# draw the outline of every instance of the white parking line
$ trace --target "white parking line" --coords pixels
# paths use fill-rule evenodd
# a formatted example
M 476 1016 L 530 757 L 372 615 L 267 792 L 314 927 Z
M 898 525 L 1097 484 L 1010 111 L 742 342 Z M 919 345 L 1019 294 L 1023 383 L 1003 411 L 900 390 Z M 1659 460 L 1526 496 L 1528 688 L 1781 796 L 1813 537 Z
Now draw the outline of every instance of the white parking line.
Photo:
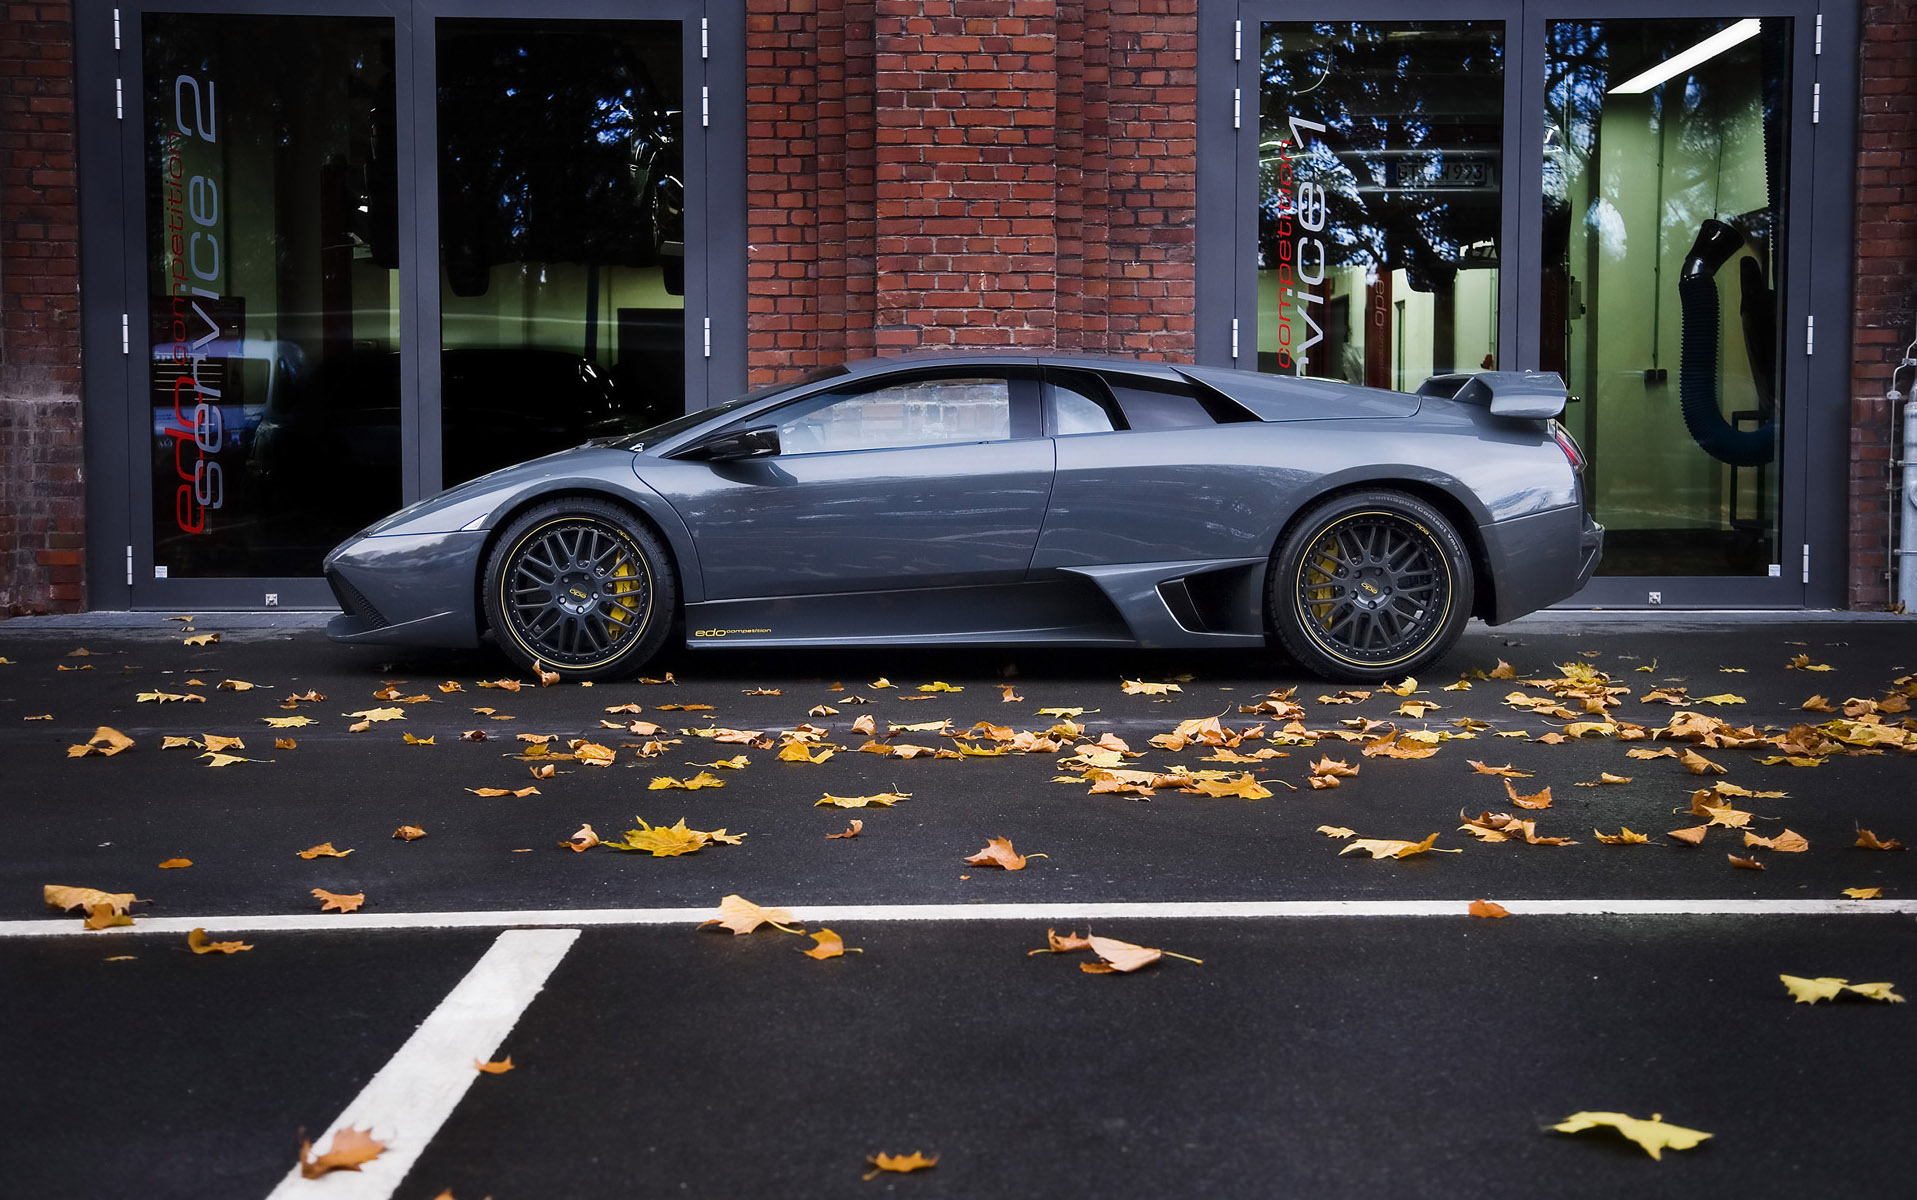
M 215 934 L 246 933 L 696 924 L 716 914 L 713 907 L 477 911 L 172 917 L 139 919 L 135 925 L 91 933 L 80 928 L 78 918 L 0 922 L 0 939 L 66 936 L 117 937 L 162 934 L 183 935 L 200 926 Z M 1077 902 L 1001 904 L 792 905 L 787 908 L 800 922 L 903 921 L 1071 921 L 1076 920 L 1463 916 L 1473 896 L 1455 899 L 1390 901 L 1328 900 L 1213 902 Z M 1737 917 L 1917 914 L 1917 899 L 1880 900 L 1820 899 L 1780 900 L 1740 899 L 1494 899 L 1513 914 L 1532 916 L 1660 915 Z M 776 904 L 778 896 L 763 896 L 759 899 Z
M 493 945 L 388 1062 L 312 1144 L 323 1153 L 341 1128 L 370 1129 L 374 1139 L 387 1143 L 385 1151 L 356 1172 L 338 1171 L 323 1177 L 323 1187 L 303 1178 L 297 1165 L 269 1195 L 269 1200 L 324 1194 L 329 1200 L 388 1200 L 478 1075 L 474 1060 L 488 1062 L 579 935 L 577 928 L 503 931 Z

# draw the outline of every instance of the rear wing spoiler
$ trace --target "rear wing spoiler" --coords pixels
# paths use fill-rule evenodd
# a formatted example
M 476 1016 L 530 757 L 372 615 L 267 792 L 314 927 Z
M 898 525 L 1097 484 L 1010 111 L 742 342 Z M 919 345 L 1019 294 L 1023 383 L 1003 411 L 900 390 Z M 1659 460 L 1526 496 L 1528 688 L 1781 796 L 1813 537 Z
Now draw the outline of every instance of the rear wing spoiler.
M 1418 388 L 1417 395 L 1441 397 L 1488 408 L 1493 416 L 1516 419 L 1553 419 L 1562 415 L 1567 401 L 1567 389 L 1557 373 L 1483 371 L 1474 373 L 1434 375 Z

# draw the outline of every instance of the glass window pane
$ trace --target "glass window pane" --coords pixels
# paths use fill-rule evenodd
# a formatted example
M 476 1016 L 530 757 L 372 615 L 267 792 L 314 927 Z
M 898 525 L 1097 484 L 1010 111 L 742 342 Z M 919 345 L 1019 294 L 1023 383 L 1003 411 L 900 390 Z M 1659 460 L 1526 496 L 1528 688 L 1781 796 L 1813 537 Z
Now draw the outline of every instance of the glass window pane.
M 441 432 L 443 482 L 448 486 L 505 465 L 600 437 L 636 431 L 684 412 L 684 209 L 682 35 L 679 22 L 480 20 L 437 21 L 442 338 Z
M 378 19 L 160 13 L 145 15 L 143 130 L 150 310 L 152 493 L 155 570 L 166 577 L 316 576 L 328 548 L 400 504 L 397 371 L 368 380 L 361 363 L 398 352 L 392 22 Z
M 1261 52 L 1257 351 L 1259 370 L 1345 380 L 1381 388 L 1414 389 L 1431 374 L 1495 367 L 1502 179 L 1504 37 L 1502 22 L 1268 22 L 1263 25 Z
M 1010 384 L 1004 379 L 951 378 L 892 385 L 874 391 L 803 406 L 803 412 L 781 411 L 778 429 L 783 454 L 799 454 L 1008 440 L 1012 433 Z
M 1590 458 L 1586 495 L 1608 531 L 1601 573 L 1620 575 L 1761 575 L 1777 570 L 1779 379 L 1786 233 L 1790 21 L 1777 19 L 1637 19 L 1551 22 L 1547 28 L 1547 114 L 1544 192 L 1543 367 L 1563 374 L 1572 397 L 1565 420 Z

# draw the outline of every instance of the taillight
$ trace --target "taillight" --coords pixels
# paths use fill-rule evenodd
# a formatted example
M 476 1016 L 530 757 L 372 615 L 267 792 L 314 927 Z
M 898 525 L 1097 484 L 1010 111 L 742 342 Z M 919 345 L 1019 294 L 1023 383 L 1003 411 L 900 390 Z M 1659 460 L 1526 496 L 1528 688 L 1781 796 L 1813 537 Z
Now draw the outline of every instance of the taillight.
M 1581 475 L 1585 467 L 1586 461 L 1579 447 L 1566 428 L 1556 420 L 1551 420 L 1549 426 L 1552 438 L 1565 455 L 1574 472 Z

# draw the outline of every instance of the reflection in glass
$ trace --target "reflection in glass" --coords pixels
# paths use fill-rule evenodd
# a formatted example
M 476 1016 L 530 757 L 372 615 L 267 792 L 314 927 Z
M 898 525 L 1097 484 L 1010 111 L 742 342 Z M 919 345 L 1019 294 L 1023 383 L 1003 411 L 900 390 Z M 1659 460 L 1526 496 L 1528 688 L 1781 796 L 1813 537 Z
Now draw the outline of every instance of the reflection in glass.
M 1592 461 L 1585 486 L 1596 516 L 1608 528 L 1603 574 L 1673 576 L 1777 573 L 1780 302 L 1785 255 L 1789 20 L 1643 19 L 1553 22 L 1548 25 L 1542 367 L 1562 373 L 1573 397 L 1565 419 Z
M 395 413 L 369 415 L 362 395 L 328 387 L 327 372 L 367 351 L 390 352 L 397 346 L 396 213 L 393 162 L 393 24 L 389 19 L 159 14 L 144 17 L 142 137 L 147 208 L 152 529 L 156 577 L 317 576 L 323 552 L 401 501 Z
M 685 238 L 681 26 L 676 22 L 553 22 L 454 19 L 437 22 L 442 349 L 441 423 L 443 482 L 447 487 L 503 465 L 599 437 L 634 431 L 683 412 Z
M 1495 367 L 1501 207 L 1504 69 L 1502 22 L 1264 23 L 1260 93 L 1258 369 L 1409 390 L 1433 374 Z

